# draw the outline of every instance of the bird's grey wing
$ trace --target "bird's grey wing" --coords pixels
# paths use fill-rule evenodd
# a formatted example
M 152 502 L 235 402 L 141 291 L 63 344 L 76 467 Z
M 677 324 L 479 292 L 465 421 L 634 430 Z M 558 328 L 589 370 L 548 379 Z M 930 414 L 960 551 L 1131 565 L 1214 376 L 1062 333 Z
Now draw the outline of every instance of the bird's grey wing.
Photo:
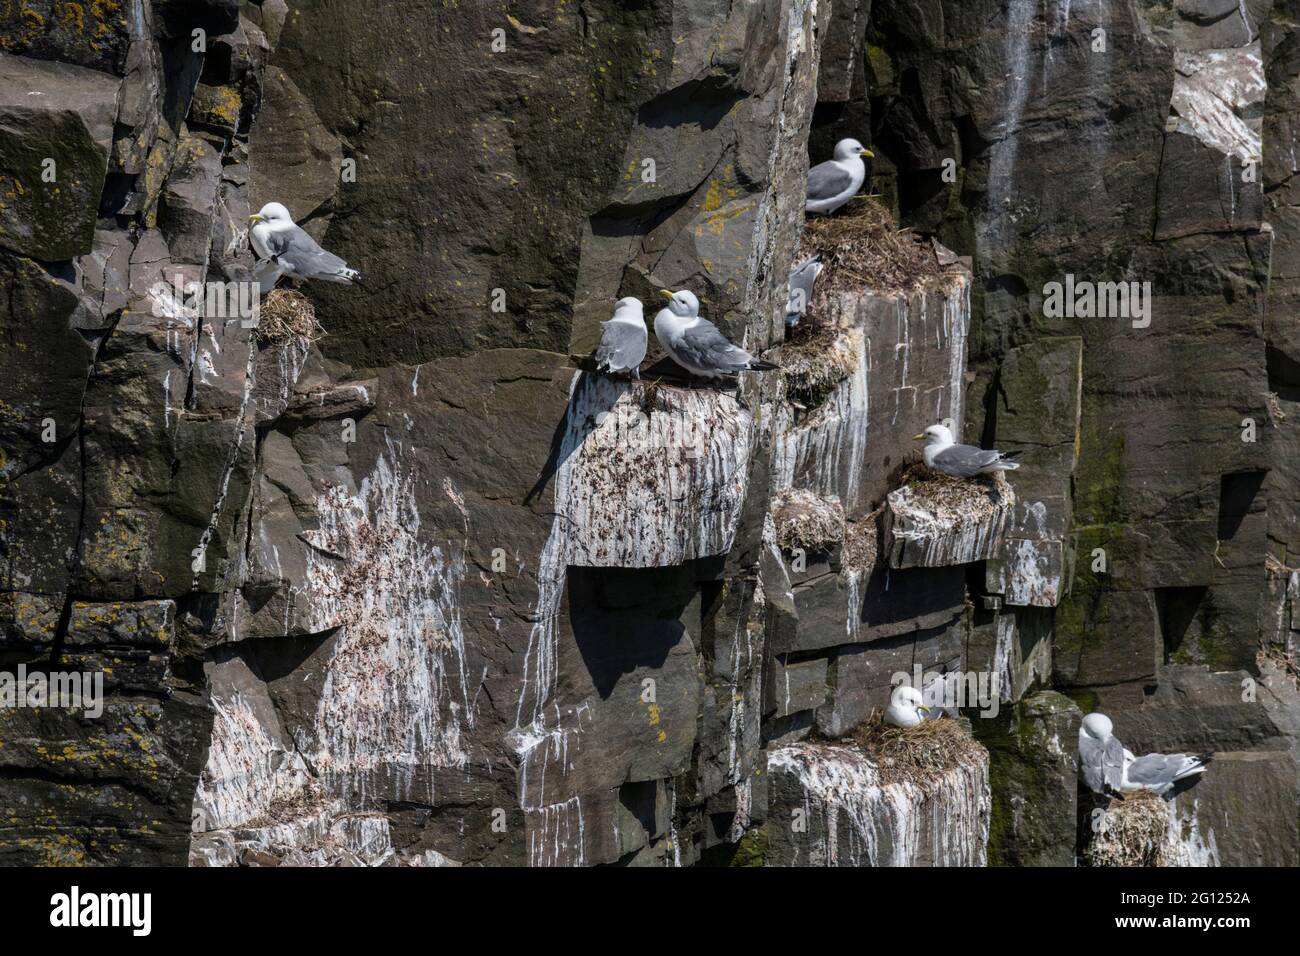
M 701 369 L 715 369 L 721 371 L 738 371 L 747 367 L 753 360 L 749 353 L 728 341 L 711 322 L 702 319 L 697 323 L 685 329 L 675 344 L 682 358 Z
M 811 168 L 808 175 L 807 200 L 812 201 L 830 199 L 843 193 L 850 188 L 852 181 L 850 174 L 833 161 L 827 161 Z
M 624 370 L 639 366 L 646 354 L 647 336 L 644 328 L 639 329 L 625 322 L 606 321 L 602 323 L 603 330 L 601 342 L 596 351 L 595 358 L 597 365 L 615 371 Z
M 981 469 L 997 461 L 1000 457 L 1000 453 L 993 450 L 984 450 L 971 445 L 955 444 L 935 455 L 934 462 L 945 473 L 961 477 L 971 477 L 980 473 Z
M 307 233 L 298 226 L 289 229 L 271 233 L 266 244 L 271 255 L 287 271 L 302 278 L 348 277 L 351 271 L 343 259 L 325 250 Z
M 1128 767 L 1128 782 L 1133 785 L 1149 787 L 1153 788 L 1172 785 L 1188 760 L 1184 754 L 1169 755 L 1161 754 L 1150 754 L 1134 760 Z
M 1100 793 L 1105 793 L 1105 778 L 1103 768 L 1103 748 L 1099 741 L 1081 734 L 1079 740 L 1079 751 L 1080 771 L 1083 776 L 1085 783 L 1093 792 Z
M 1122 743 L 1112 735 L 1106 742 L 1101 754 L 1101 768 L 1105 785 L 1115 791 L 1119 791 L 1122 787 L 1126 754 Z

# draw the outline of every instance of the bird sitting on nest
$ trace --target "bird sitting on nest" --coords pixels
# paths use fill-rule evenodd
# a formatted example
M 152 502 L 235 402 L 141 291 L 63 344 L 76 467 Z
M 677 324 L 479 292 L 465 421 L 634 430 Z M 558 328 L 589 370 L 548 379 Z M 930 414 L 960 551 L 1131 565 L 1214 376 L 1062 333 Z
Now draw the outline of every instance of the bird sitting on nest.
M 902 728 L 911 728 L 920 725 L 926 718 L 930 711 L 929 707 L 925 705 L 921 691 L 908 684 L 902 684 L 893 691 L 889 705 L 883 718 L 887 724 Z
M 1172 791 L 1179 782 L 1203 773 L 1212 759 L 1210 754 L 1191 755 L 1183 754 L 1151 754 L 1138 758 L 1113 735 L 1113 722 L 1101 712 L 1093 712 L 1084 717 L 1079 732 L 1079 759 L 1080 773 L 1089 789 L 1098 794 L 1150 791 L 1162 796 Z
M 837 143 L 831 160 L 818 164 L 810 169 L 808 176 L 805 207 L 807 213 L 833 213 L 856 196 L 866 180 L 867 173 L 863 157 L 874 157 L 873 153 L 856 140 L 849 138 Z
M 985 450 L 974 446 L 956 443 L 949 428 L 941 424 L 929 426 L 922 434 L 914 436 L 915 440 L 924 440 L 923 458 L 927 467 L 940 473 L 959 478 L 968 478 L 977 475 L 1017 469 L 1019 464 L 1008 459 L 1019 452 L 1004 454 L 995 450 Z

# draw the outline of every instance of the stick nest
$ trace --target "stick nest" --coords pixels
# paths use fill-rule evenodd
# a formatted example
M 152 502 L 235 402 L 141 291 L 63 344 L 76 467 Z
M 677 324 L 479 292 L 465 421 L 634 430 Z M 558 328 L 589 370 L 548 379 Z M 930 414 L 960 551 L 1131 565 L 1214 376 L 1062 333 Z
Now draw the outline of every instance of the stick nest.
M 275 288 L 261 302 L 257 331 L 258 341 L 264 345 L 271 346 L 294 344 L 304 348 L 322 337 L 325 333 L 317 321 L 315 309 L 310 299 L 295 290 L 284 288 Z
M 1160 866 L 1168 864 L 1170 817 L 1168 806 L 1163 798 L 1151 791 L 1136 791 L 1112 800 L 1106 806 L 1084 851 L 1084 860 L 1089 866 L 1126 867 Z
M 841 503 L 836 499 L 823 498 L 804 490 L 791 490 L 780 493 L 773 504 L 773 516 L 776 527 L 778 545 L 785 551 L 793 551 L 800 548 L 809 551 L 826 551 L 843 539 L 845 530 L 844 512 Z
M 962 722 L 948 718 L 926 721 L 912 728 L 899 728 L 886 723 L 882 711 L 873 711 L 851 734 L 849 740 L 864 752 L 877 768 L 881 781 L 886 784 L 906 780 L 925 783 L 935 780 L 959 766 L 984 759 L 985 748 L 970 736 Z

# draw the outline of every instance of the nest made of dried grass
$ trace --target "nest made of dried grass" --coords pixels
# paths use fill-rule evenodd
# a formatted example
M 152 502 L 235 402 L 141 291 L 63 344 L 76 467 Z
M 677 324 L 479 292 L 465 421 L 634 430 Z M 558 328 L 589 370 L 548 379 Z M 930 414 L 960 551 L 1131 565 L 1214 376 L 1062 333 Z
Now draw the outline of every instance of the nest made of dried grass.
M 932 242 L 909 228 L 897 228 L 890 211 L 875 198 L 858 197 L 833 215 L 807 217 L 801 241 L 801 256 L 819 252 L 824 266 L 815 286 L 808 312 L 822 315 L 827 297 L 845 291 L 859 292 L 866 288 L 882 293 L 914 291 L 930 280 L 944 274 Z
M 258 342 L 268 346 L 294 344 L 301 347 L 307 346 L 321 338 L 325 333 L 317 321 L 314 305 L 306 296 L 295 290 L 287 288 L 275 288 L 261 301 L 257 331 Z
M 777 542 L 782 549 L 789 552 L 798 549 L 809 551 L 826 551 L 843 539 L 845 527 L 843 507 L 837 499 L 823 498 L 805 490 L 794 489 L 779 493 L 773 503 L 773 518 L 776 526 Z
M 905 469 L 900 480 L 900 490 L 906 489 L 906 500 L 909 505 L 930 515 L 938 522 L 946 526 L 956 526 L 965 522 L 982 521 L 992 516 L 1012 498 L 1014 493 L 1002 472 L 965 478 L 953 477 L 930 469 L 920 462 Z
M 962 722 L 951 718 L 926 721 L 912 728 L 899 728 L 886 723 L 882 711 L 873 711 L 850 735 L 849 741 L 863 751 L 874 764 L 883 783 L 907 780 L 924 783 L 935 780 L 957 767 L 983 757 L 984 747 L 971 736 Z
M 830 325 L 806 321 L 790 330 L 781 352 L 781 374 L 785 384 L 787 399 L 806 408 L 819 407 L 843 380 L 852 374 L 857 364 L 857 353 L 849 332 Z
M 1158 866 L 1168 863 L 1170 817 L 1168 805 L 1162 797 L 1151 791 L 1135 791 L 1111 800 L 1095 822 L 1092 836 L 1084 849 L 1084 861 L 1091 866 L 1121 867 Z
M 877 521 L 880 509 L 862 518 L 846 523 L 841 554 L 841 565 L 845 571 L 870 571 L 875 565 L 878 557 L 880 536 Z

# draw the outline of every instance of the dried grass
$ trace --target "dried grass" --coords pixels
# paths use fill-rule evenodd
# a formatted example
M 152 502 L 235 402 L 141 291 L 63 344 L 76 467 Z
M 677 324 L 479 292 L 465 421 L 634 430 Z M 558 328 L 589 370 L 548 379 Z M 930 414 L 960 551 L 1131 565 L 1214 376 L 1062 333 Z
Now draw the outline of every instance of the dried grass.
M 273 346 L 292 344 L 305 347 L 321 338 L 325 333 L 317 321 L 314 305 L 305 295 L 292 289 L 276 288 L 271 291 L 261 303 L 257 331 L 258 341 L 264 345 Z
M 1165 865 L 1168 861 L 1170 817 L 1168 806 L 1163 798 L 1151 791 L 1135 791 L 1111 800 L 1099 820 L 1099 828 L 1094 831 L 1084 850 L 1084 860 L 1089 866 L 1106 867 L 1141 867 Z
M 823 498 L 804 490 L 790 490 L 779 494 L 773 502 L 773 516 L 776 527 L 778 545 L 784 550 L 825 551 L 843 539 L 845 528 L 843 507 L 838 500 Z
M 1297 660 L 1296 650 L 1295 646 L 1282 646 L 1266 641 L 1261 644 L 1256 656 L 1257 664 L 1261 666 L 1270 665 L 1278 670 L 1294 684 L 1300 690 L 1300 664 Z
M 852 374 L 857 364 L 856 349 L 849 333 L 830 325 L 806 321 L 791 329 L 781 350 L 781 374 L 785 384 L 787 399 L 806 408 L 815 408 L 821 405 L 842 381 Z
M 931 515 L 940 524 L 953 527 L 966 522 L 980 522 L 992 516 L 1003 507 L 1008 499 L 1014 500 L 1012 489 L 1002 472 L 965 478 L 958 478 L 934 471 L 917 462 L 906 469 L 900 479 L 900 490 L 906 489 L 906 500 L 908 504 Z
M 847 571 L 871 571 L 875 566 L 879 551 L 880 538 L 877 518 L 882 509 L 878 509 L 865 517 L 845 524 L 840 566 Z
M 886 723 L 882 711 L 873 711 L 851 734 L 849 740 L 866 754 L 876 766 L 882 782 L 888 784 L 904 779 L 924 783 L 936 780 L 956 767 L 982 758 L 984 747 L 972 738 L 961 721 L 948 718 L 926 721 L 912 728 L 899 728 Z
M 832 216 L 813 216 L 806 220 L 801 242 L 800 256 L 821 252 L 824 268 L 817 281 L 809 314 L 823 314 L 827 299 L 841 292 L 868 289 L 881 293 L 911 292 L 944 273 L 931 242 L 910 229 L 897 227 L 889 210 L 874 198 L 858 198 Z

